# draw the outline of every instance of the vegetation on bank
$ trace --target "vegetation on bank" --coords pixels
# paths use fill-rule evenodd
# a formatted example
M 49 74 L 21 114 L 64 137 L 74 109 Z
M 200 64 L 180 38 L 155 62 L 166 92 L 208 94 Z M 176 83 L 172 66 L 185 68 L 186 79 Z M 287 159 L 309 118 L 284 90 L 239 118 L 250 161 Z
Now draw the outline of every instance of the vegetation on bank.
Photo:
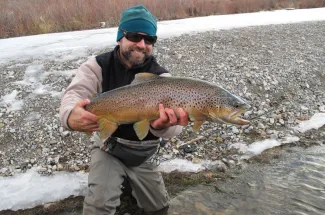
M 325 6 L 325 0 L 68 0 L 0 0 L 0 38 L 5 38 L 38 34 L 99 28 L 101 22 L 105 22 L 107 27 L 117 26 L 119 21 L 120 15 L 123 10 L 133 5 L 142 4 L 149 8 L 156 16 L 160 20 L 167 20 L 221 14 L 228 14 L 252 12 L 264 10 L 272 10 L 284 8 L 313 8 Z

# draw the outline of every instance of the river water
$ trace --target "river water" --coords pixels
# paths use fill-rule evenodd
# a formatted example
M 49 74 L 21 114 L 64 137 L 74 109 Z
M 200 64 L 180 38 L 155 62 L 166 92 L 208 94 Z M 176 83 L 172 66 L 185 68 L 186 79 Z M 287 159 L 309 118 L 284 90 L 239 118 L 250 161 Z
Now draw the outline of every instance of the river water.
M 283 152 L 280 157 L 271 161 L 271 164 L 250 164 L 238 174 L 236 178 L 218 182 L 214 185 L 200 185 L 196 187 L 190 188 L 171 200 L 171 207 L 169 211 L 170 215 L 182 214 L 209 215 L 312 215 L 325 215 L 325 145 L 305 149 L 301 148 L 292 148 L 288 151 Z
M 307 148 L 297 147 L 289 147 L 278 150 L 278 156 L 267 163 L 251 163 L 241 170 L 233 173 L 235 177 L 233 179 L 219 180 L 215 183 L 207 185 L 201 185 L 189 188 L 171 199 L 168 215 L 325 215 L 325 145 Z M 60 212 L 54 214 L 65 215 L 78 215 L 83 213 L 78 209 L 73 212 Z M 34 214 L 32 211 L 29 213 L 23 213 L 27 215 Z

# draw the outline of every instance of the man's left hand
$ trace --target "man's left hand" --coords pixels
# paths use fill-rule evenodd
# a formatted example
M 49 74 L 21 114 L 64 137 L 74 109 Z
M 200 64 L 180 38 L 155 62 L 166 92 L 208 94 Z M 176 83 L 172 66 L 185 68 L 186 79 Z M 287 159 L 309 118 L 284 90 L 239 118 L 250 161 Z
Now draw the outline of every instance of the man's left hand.
M 159 108 L 160 118 L 157 119 L 153 121 L 151 121 L 151 127 L 154 129 L 158 130 L 170 127 L 170 126 L 179 125 L 186 126 L 188 123 L 188 114 L 182 109 L 184 108 L 178 108 L 176 114 L 175 111 L 172 109 L 168 108 L 164 108 L 163 104 L 159 104 Z

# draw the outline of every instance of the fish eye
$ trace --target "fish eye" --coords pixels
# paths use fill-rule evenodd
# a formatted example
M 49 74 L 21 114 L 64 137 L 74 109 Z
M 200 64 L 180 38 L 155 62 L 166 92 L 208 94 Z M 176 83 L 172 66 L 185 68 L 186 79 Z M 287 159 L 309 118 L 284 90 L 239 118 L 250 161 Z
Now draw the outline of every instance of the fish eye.
M 239 109 L 241 106 L 241 104 L 237 103 L 234 105 L 234 107 Z

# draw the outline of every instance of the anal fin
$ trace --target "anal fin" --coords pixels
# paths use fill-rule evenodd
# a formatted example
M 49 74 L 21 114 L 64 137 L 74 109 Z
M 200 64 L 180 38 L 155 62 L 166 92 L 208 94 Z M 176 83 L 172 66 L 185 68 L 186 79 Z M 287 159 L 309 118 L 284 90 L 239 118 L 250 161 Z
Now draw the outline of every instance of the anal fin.
M 194 124 L 192 128 L 195 133 L 197 133 L 199 129 L 204 122 L 205 121 L 194 121 Z
M 149 131 L 150 122 L 146 119 L 143 120 L 138 122 L 133 125 L 135 126 L 133 126 L 136 133 L 139 139 L 142 140 L 146 137 Z

